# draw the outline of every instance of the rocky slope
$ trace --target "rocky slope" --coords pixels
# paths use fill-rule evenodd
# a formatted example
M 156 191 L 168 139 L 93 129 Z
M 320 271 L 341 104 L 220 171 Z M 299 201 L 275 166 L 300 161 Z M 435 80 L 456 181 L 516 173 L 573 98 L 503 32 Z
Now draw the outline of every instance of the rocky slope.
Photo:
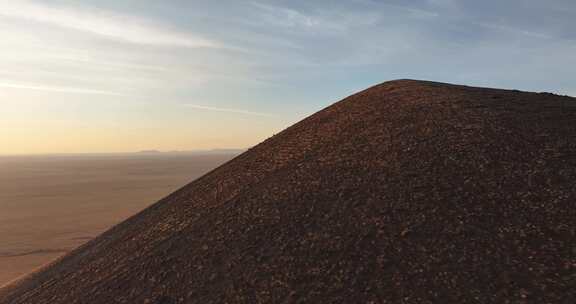
M 305 119 L 172 194 L 42 270 L 2 290 L 1 304 L 151 303 L 574 303 L 576 297 L 576 99 L 549 94 L 478 88 L 400 79 L 378 85 L 349 97 Z

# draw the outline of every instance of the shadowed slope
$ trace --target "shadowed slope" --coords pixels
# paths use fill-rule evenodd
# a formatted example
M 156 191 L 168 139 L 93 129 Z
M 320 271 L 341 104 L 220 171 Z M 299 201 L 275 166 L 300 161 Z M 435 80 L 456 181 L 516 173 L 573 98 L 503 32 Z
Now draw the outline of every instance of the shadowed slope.
M 552 95 L 467 87 L 429 82 L 405 80 L 384 83 L 347 98 L 298 123 L 174 193 L 39 272 L 5 289 L 2 303 L 306 303 L 426 302 L 497 302 L 523 300 L 536 303 L 574 299 L 576 279 L 575 223 L 576 133 L 576 99 Z

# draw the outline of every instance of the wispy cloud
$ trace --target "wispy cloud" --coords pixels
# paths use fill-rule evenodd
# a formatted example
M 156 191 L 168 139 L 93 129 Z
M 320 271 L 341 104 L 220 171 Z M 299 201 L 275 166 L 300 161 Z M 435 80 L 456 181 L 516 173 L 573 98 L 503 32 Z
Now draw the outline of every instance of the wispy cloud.
M 457 5 L 456 1 L 454 0 L 427 0 L 426 2 L 430 4 L 430 5 L 444 7 L 456 7 Z
M 6 83 L 0 83 L 0 88 L 17 89 L 28 90 L 43 91 L 63 93 L 86 94 L 108 95 L 119 96 L 128 96 L 125 94 L 108 91 L 83 88 L 60 87 L 37 85 L 24 84 Z
M 253 6 L 259 9 L 266 14 L 265 16 L 268 21 L 277 25 L 285 26 L 290 27 L 313 27 L 318 26 L 322 23 L 320 20 L 311 16 L 306 15 L 298 11 L 291 9 L 282 7 L 274 6 L 256 2 L 252 2 Z
M 183 105 L 187 107 L 198 109 L 210 111 L 225 112 L 241 114 L 257 116 L 272 117 L 275 115 L 268 113 L 257 112 L 245 110 L 228 108 L 213 107 L 194 104 L 187 104 L 189 103 Z
M 144 19 L 98 10 L 48 6 L 39 3 L 23 0 L 25 1 L 0 1 L 0 16 L 25 19 L 54 25 L 65 28 L 72 29 L 136 44 L 161 45 L 196 48 L 204 47 L 211 48 L 222 47 L 219 43 L 196 35 L 171 29 Z
M 527 36 L 532 38 L 547 39 L 552 39 L 553 36 L 544 33 L 521 29 L 512 27 L 507 25 L 490 23 L 480 23 L 479 25 L 485 28 L 498 31 L 515 35 L 520 35 Z
M 60 93 L 83 94 L 105 95 L 127 97 L 137 97 L 122 93 L 110 91 L 73 87 L 65 87 L 49 86 L 28 84 L 6 83 L 0 82 L 0 88 L 40 91 Z M 187 103 L 183 106 L 190 108 L 209 111 L 233 113 L 238 114 L 267 117 L 274 117 L 273 114 L 261 112 L 230 108 L 214 107 Z M 140 99 L 148 99 L 145 97 L 138 97 Z
M 287 28 L 313 30 L 320 30 L 341 31 L 346 29 L 346 24 L 343 22 L 334 22 L 325 18 L 307 13 L 302 12 L 295 9 L 256 2 L 252 2 L 251 4 L 260 11 L 260 15 L 264 22 L 269 25 Z

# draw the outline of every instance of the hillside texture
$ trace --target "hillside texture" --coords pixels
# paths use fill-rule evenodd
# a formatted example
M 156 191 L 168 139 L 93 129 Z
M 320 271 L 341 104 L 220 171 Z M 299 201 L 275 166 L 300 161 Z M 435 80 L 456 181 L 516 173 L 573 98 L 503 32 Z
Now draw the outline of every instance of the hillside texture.
M 145 303 L 156 304 L 191 303 L 576 303 L 576 99 L 549 94 L 478 88 L 409 80 L 400 80 L 381 84 L 349 97 L 305 119 L 200 178 L 38 272 L 0 291 L 1 304 Z

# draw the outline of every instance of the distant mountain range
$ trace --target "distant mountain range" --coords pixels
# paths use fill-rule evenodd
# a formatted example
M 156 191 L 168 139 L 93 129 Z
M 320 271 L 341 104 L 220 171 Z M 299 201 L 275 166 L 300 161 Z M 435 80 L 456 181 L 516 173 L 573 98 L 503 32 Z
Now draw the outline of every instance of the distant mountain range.
M 124 156 L 161 155 L 206 155 L 215 154 L 219 155 L 224 154 L 240 154 L 248 149 L 207 149 L 205 150 L 174 150 L 170 151 L 150 150 L 144 150 L 136 152 L 129 152 L 85 153 L 59 153 L 37 154 L 29 154 L 7 155 L 0 155 L 0 158 L 5 157 L 71 157 L 75 158 L 90 157 Z
M 160 154 L 158 153 L 166 154 L 170 153 L 171 154 L 235 154 L 240 153 L 245 151 L 247 149 L 209 149 L 205 150 L 174 150 L 170 151 L 150 150 L 143 150 L 136 153 L 143 154 Z

